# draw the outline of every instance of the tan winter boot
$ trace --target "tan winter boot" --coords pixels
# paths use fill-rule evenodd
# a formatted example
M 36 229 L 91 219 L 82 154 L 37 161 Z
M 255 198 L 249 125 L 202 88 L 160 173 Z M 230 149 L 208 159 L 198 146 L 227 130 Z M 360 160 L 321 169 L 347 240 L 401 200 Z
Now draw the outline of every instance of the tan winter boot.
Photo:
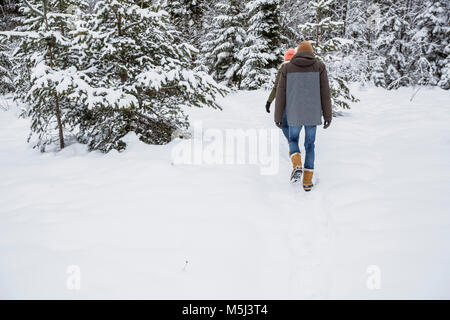
M 306 192 L 311 191 L 311 190 L 313 187 L 314 186 L 312 181 L 313 175 L 313 170 L 311 169 L 304 169 L 303 180 L 303 187 Z
M 295 183 L 301 180 L 302 172 L 303 172 L 302 167 L 301 154 L 299 153 L 295 153 L 291 155 L 291 159 L 293 167 L 293 170 L 291 174 L 291 182 Z

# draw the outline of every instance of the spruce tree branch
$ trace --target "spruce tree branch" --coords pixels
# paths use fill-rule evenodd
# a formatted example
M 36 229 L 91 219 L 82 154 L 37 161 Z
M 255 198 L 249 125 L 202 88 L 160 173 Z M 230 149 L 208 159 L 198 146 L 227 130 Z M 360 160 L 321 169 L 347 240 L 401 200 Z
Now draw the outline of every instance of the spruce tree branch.
M 31 5 L 27 0 L 24 0 L 24 3 L 29 7 L 31 11 L 35 13 L 35 14 L 39 16 L 44 17 L 44 13 L 39 10 Z
M 131 24 L 127 26 L 122 29 L 122 33 L 126 31 L 126 30 L 135 26 L 138 25 L 144 21 L 138 21 L 140 22 L 136 22 Z

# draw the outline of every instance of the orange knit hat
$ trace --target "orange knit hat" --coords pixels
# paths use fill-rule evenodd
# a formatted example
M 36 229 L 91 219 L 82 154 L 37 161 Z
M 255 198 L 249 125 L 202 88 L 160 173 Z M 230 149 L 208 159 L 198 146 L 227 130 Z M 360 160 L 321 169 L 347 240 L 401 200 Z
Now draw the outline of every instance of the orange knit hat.
M 295 54 L 295 49 L 291 48 L 285 52 L 284 57 L 284 61 L 287 62 L 285 61 L 290 61 Z
M 307 51 L 313 53 L 313 49 L 311 44 L 308 41 L 304 40 L 298 45 L 297 52 L 303 52 Z

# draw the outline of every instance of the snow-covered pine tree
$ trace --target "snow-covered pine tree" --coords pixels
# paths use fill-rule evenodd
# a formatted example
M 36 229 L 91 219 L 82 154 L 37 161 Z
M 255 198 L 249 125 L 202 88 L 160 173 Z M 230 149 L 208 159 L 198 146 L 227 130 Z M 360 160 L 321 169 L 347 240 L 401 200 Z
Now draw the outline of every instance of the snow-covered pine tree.
M 242 80 L 242 87 L 251 90 L 271 86 L 271 81 L 279 66 L 282 61 L 282 57 L 280 25 L 280 0 L 251 0 L 246 6 L 249 22 L 246 42 L 239 54 L 240 60 L 244 62 L 241 70 Z
M 423 7 L 424 7 L 415 20 L 414 24 L 416 27 L 413 31 L 412 42 L 415 49 L 412 51 L 413 57 L 411 57 L 412 69 L 414 73 L 414 84 L 427 84 L 438 85 L 445 89 L 450 89 L 449 61 L 450 45 L 449 41 L 450 37 L 449 17 L 450 17 L 448 1 L 438 0 L 426 0 Z
M 128 132 L 135 132 L 143 142 L 161 144 L 169 142 L 174 131 L 188 127 L 188 119 L 183 110 L 189 106 L 218 108 L 215 99 L 217 95 L 225 93 L 226 89 L 220 86 L 207 73 L 192 71 L 191 66 L 191 56 L 196 50 L 187 43 L 177 43 L 178 33 L 169 22 L 167 13 L 151 0 L 142 5 L 142 0 L 104 0 L 97 3 L 84 35 L 80 33 L 80 43 L 85 45 L 85 60 L 82 64 L 86 74 L 89 78 L 89 87 L 103 93 L 104 99 L 87 95 L 83 99 L 89 106 L 83 118 L 79 139 L 88 144 L 90 149 L 96 149 L 106 152 L 112 149 L 121 150 L 127 146 L 122 139 Z
M 380 53 L 377 49 L 377 35 L 380 29 L 380 23 L 382 18 L 380 6 L 375 2 L 365 4 L 365 13 L 361 12 L 360 15 L 366 22 L 366 27 L 365 38 L 367 41 L 362 41 L 362 48 L 357 51 L 365 51 L 366 59 L 365 68 L 362 68 L 363 72 L 365 71 L 365 75 L 364 80 L 369 80 L 370 83 L 376 86 L 386 87 L 385 68 L 386 57 L 384 53 Z
M 335 31 L 343 26 L 343 22 L 333 21 L 331 18 L 330 6 L 334 0 L 314 0 L 309 2 L 309 5 L 314 14 L 314 22 L 309 22 L 299 26 L 306 39 L 310 39 L 313 46 L 316 57 L 323 61 L 326 65 L 329 72 L 329 77 L 333 108 L 336 112 L 338 107 L 348 109 L 350 103 L 358 101 L 351 93 L 346 79 L 335 72 L 334 68 L 334 64 L 339 58 L 338 54 L 342 51 L 344 46 L 349 45 L 351 41 L 330 35 Z
M 297 27 L 298 25 L 306 22 L 307 18 L 307 14 L 309 10 L 308 6 L 308 2 L 304 1 L 292 0 L 284 0 L 280 2 L 280 29 L 281 39 L 283 51 L 287 49 L 295 46 L 301 39 L 301 33 Z
M 20 45 L 15 54 L 27 72 L 20 73 L 16 78 L 17 84 L 16 98 L 28 104 L 29 108 L 24 115 L 31 117 L 31 131 L 29 140 L 35 135 L 37 139 L 35 146 L 44 151 L 47 145 L 58 141 L 61 149 L 65 147 L 65 141 L 64 132 L 71 129 L 73 111 L 76 106 L 68 97 L 70 90 L 67 79 L 67 72 L 75 65 L 76 59 L 68 54 L 71 43 L 70 39 L 67 35 L 68 30 L 67 23 L 74 16 L 67 12 L 70 7 L 80 7 L 84 5 L 83 1 L 69 0 L 22 0 L 20 11 L 27 16 L 19 30 L 15 32 L 1 32 L 0 34 L 9 38 L 17 37 L 21 39 Z
M 246 35 L 245 24 L 245 6 L 243 2 L 238 0 L 223 0 L 215 5 L 215 15 L 212 22 L 208 28 L 208 32 L 205 37 L 205 41 L 202 47 L 202 64 L 218 82 L 225 82 L 227 86 L 240 88 L 242 79 L 241 71 L 242 69 L 242 62 L 239 58 L 239 53 L 245 42 Z
M 337 65 L 340 73 L 346 80 L 353 81 L 358 81 L 362 83 L 369 81 L 368 67 L 371 59 L 369 47 L 369 38 L 371 34 L 370 25 L 367 18 L 368 8 L 368 2 L 363 0 L 345 0 L 339 13 L 343 22 L 342 28 L 338 28 L 343 38 L 351 40 L 350 44 L 343 47 L 341 52 L 337 53 L 341 56 L 341 60 Z M 340 4 L 341 2 L 335 4 Z
M 450 89 L 450 46 L 448 45 L 447 45 L 444 52 L 446 54 L 446 58 L 442 61 L 443 66 L 440 72 L 440 79 L 438 85 L 442 88 L 447 90 Z
M 12 62 L 10 58 L 10 52 L 9 48 L 5 45 L 0 43 L 0 95 L 10 93 L 14 91 L 13 77 L 12 70 L 13 66 Z
M 175 26 L 178 31 L 180 31 L 179 35 L 183 41 L 187 42 L 196 47 L 200 47 L 200 39 L 204 33 L 205 21 L 203 18 L 209 7 L 213 6 L 217 2 L 213 0 L 166 0 L 163 7 L 170 15 L 171 21 Z
M 406 0 L 379 0 L 377 4 L 380 8 L 381 14 L 380 25 L 376 37 L 376 43 L 374 48 L 384 59 L 384 77 L 387 88 L 397 88 L 397 87 L 411 84 L 409 59 L 409 55 L 412 51 L 409 35 L 412 9 L 412 1 Z
M 5 31 L 14 29 L 17 25 L 18 21 L 17 17 L 21 15 L 18 11 L 19 7 L 18 1 L 14 0 L 0 0 L 0 29 L 1 31 Z
M 0 94 L 12 93 L 15 89 L 14 83 L 15 74 L 14 70 L 15 66 L 14 60 L 12 56 L 14 49 L 17 45 L 17 41 L 12 41 L 6 37 L 0 37 Z M 0 1 L 0 32 L 8 31 L 13 29 L 20 25 L 22 18 L 19 12 L 19 5 L 16 1 L 10 0 Z

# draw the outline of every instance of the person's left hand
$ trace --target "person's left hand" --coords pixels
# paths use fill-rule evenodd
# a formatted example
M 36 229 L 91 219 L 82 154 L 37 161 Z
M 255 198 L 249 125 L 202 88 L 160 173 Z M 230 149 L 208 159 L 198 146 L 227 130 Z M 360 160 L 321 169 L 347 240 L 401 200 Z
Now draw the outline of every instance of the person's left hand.
M 270 113 L 270 106 L 271 104 L 268 100 L 266 104 L 266 109 L 267 113 Z
M 332 121 L 326 121 L 325 119 L 323 128 L 326 129 L 330 126 L 331 122 Z

